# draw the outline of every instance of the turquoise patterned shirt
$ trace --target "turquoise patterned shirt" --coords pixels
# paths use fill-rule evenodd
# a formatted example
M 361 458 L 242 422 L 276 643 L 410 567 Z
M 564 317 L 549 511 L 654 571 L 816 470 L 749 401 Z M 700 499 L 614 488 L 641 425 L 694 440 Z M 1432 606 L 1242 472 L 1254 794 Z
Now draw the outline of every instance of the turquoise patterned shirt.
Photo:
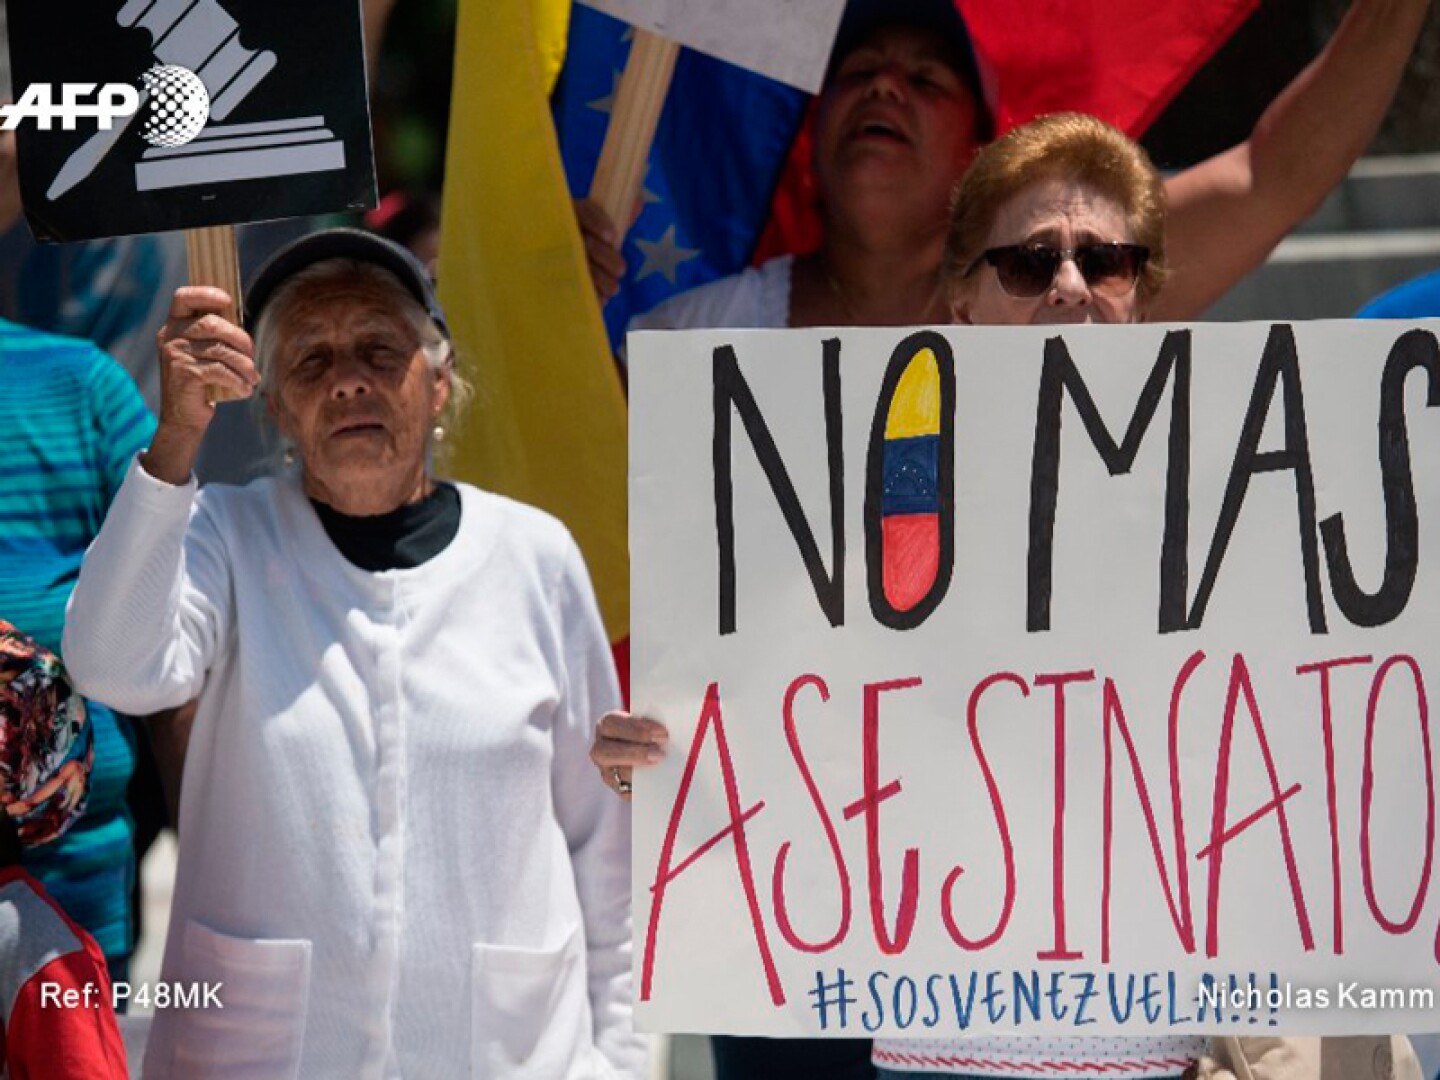
M 132 456 L 148 445 L 156 426 L 131 378 L 115 362 L 90 342 L 40 333 L 0 319 L 0 473 L 0 616 L 58 653 L 66 603 L 77 578 L 84 552 L 98 531 Z M 131 824 L 126 807 L 126 789 L 134 767 L 134 734 L 128 721 L 98 703 L 90 702 L 96 754 L 86 815 L 59 841 L 25 852 L 24 863 L 73 919 L 93 934 L 109 959 L 127 956 L 133 947 L 132 889 L 135 875 Z

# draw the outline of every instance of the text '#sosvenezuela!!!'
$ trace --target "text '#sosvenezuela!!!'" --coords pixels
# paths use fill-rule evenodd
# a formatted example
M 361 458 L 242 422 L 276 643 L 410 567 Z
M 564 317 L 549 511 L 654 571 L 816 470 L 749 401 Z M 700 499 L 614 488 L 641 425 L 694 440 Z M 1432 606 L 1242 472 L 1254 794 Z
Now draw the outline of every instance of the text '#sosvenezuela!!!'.
M 1276 1027 L 1281 1010 L 1434 1010 L 1437 998 L 1433 988 L 1368 985 L 1355 980 L 1313 985 L 1282 982 L 1274 975 L 1205 975 L 1194 985 L 1174 971 L 1117 972 L 996 969 L 915 976 L 878 971 L 857 974 L 839 968 L 817 971 L 808 998 L 820 1031 L 929 1030 L 939 1032 L 1002 1028 L 1022 1032 L 1044 1025 L 1050 1031 L 1057 1024 L 1080 1028 L 1102 1023 L 1160 1030 L 1216 1021 Z

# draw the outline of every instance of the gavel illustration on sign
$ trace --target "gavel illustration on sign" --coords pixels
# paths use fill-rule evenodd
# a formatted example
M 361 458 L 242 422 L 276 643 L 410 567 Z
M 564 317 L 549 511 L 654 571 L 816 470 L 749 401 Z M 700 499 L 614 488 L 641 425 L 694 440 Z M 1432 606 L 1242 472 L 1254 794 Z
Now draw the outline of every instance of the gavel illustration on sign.
M 210 116 L 222 121 L 276 65 L 274 52 L 246 50 L 239 42 L 239 24 L 213 0 L 129 0 L 115 17 L 120 26 L 142 28 L 151 32 L 153 53 L 161 63 L 178 65 L 194 72 L 205 85 L 210 98 Z
M 178 65 L 196 73 L 210 97 L 210 119 L 223 120 L 276 65 L 276 55 L 268 50 L 257 51 L 244 48 L 239 42 L 239 25 L 215 0 L 128 0 L 115 18 L 119 26 L 143 28 L 151 33 L 153 54 L 160 63 Z M 126 124 L 119 124 L 96 133 L 71 155 L 46 192 L 52 202 L 90 175 L 124 132 Z

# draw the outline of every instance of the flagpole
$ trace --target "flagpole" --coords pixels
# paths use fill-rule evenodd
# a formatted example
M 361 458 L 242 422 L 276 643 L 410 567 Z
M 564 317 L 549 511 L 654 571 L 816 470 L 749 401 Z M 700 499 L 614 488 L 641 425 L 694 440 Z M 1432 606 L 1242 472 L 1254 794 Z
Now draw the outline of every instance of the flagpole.
M 610 119 L 589 194 L 622 230 L 630 221 L 643 181 L 650 150 L 673 73 L 680 46 L 676 42 L 636 27 L 630 53 L 616 93 Z
M 241 295 L 238 254 L 234 227 L 230 225 L 190 228 L 185 230 L 189 280 L 191 285 L 211 285 L 221 288 L 230 295 L 233 305 L 222 314 L 237 325 L 240 321 Z M 239 396 L 223 388 L 211 387 L 208 396 L 212 404 L 235 399 Z

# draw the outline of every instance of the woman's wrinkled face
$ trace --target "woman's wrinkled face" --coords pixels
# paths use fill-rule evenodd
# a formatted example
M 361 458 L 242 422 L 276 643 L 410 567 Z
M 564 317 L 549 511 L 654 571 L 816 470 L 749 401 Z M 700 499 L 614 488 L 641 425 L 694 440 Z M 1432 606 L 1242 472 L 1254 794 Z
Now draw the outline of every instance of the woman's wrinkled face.
M 815 126 L 815 162 L 822 198 L 848 184 L 861 183 L 925 193 L 942 209 L 948 202 L 949 192 L 975 151 L 977 140 L 977 101 L 953 65 L 950 48 L 938 35 L 922 29 L 896 25 L 878 29 L 842 58 L 821 95 Z
M 428 436 L 449 396 L 448 373 L 430 367 L 416 329 L 388 291 L 362 279 L 305 285 L 275 326 L 277 368 L 268 404 L 282 433 L 293 442 L 309 483 L 321 492 L 424 473 Z
M 982 261 L 960 284 L 953 301 L 952 313 L 957 322 L 979 325 L 1014 325 L 1072 323 L 1137 323 L 1144 318 L 1137 287 L 1120 296 L 1106 296 L 1090 288 L 1073 257 L 1062 260 L 1048 288 L 1038 296 L 1020 299 L 1007 293 L 1000 282 L 996 268 Z M 1018 244 L 1041 244 L 1064 250 L 1095 243 L 1133 243 L 1133 236 L 1125 211 L 1116 200 L 1081 182 L 1054 176 L 1032 183 L 1002 205 L 990 230 L 986 250 Z

